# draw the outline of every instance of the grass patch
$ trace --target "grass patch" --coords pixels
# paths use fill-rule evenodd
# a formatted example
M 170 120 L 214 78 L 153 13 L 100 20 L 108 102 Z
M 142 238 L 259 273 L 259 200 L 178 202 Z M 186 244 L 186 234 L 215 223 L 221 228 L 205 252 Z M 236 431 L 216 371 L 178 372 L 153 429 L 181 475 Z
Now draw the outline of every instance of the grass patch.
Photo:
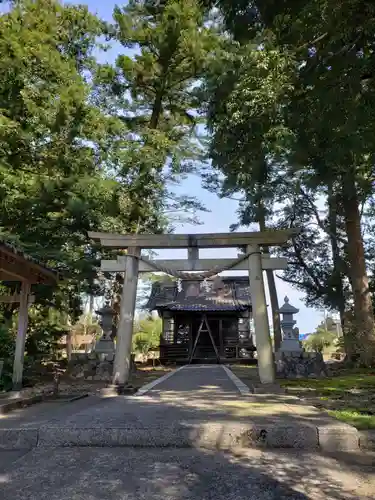
M 289 392 L 296 392 L 306 390 L 314 392 L 321 397 L 329 397 L 338 398 L 348 394 L 348 393 L 375 392 L 375 373 L 362 372 L 343 374 L 322 379 L 309 379 L 287 380 L 280 380 L 279 382 L 281 386 L 287 388 Z
M 332 416 L 338 419 L 359 429 L 375 429 L 375 415 L 366 415 L 359 412 L 355 410 L 347 410 L 329 410 L 328 413 Z
M 359 429 L 370 429 L 375 428 L 375 371 L 370 370 L 343 370 L 335 375 L 324 379 L 313 379 L 283 380 L 279 381 L 281 386 L 287 389 L 288 393 L 300 397 L 308 403 L 328 411 L 330 415 Z
M 313 379 L 281 380 L 277 381 L 288 393 L 299 397 L 309 405 L 312 405 L 327 411 L 332 416 L 359 429 L 375 429 L 375 369 L 348 369 L 340 367 L 337 371 L 333 372 L 332 376 L 322 379 Z M 250 387 L 259 383 L 257 367 L 253 365 L 231 365 L 231 370 L 246 384 Z
M 244 383 L 251 389 L 255 385 L 259 382 L 258 370 L 256 365 L 241 365 L 235 364 L 237 365 L 230 365 L 229 367 L 234 374 Z

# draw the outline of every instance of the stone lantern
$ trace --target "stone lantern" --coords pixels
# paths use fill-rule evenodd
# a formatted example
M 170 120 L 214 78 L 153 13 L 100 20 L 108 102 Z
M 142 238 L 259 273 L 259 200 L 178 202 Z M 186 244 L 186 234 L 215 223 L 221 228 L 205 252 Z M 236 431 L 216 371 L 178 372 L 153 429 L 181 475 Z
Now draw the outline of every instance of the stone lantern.
M 115 351 L 114 343 L 111 337 L 112 333 L 113 319 L 115 312 L 109 305 L 110 304 L 105 304 L 104 307 L 97 311 L 95 311 L 101 318 L 99 322 L 100 326 L 102 327 L 103 333 L 102 337 L 98 341 L 95 346 L 95 352 L 98 354 L 109 355 L 113 355 Z
M 300 311 L 290 304 L 288 297 L 285 297 L 283 306 L 279 309 L 279 313 L 282 315 L 281 324 L 283 334 L 280 348 L 275 354 L 276 370 L 278 377 L 285 378 L 314 378 L 321 377 L 326 375 L 326 367 L 321 353 L 304 351 L 299 340 L 299 329 L 295 327 L 296 322 L 293 315 Z
M 299 339 L 299 329 L 295 327 L 296 322 L 294 319 L 294 314 L 296 314 L 300 311 L 289 303 L 289 298 L 285 296 L 283 306 L 279 309 L 279 313 L 282 315 L 281 323 L 282 331 L 282 340 L 280 348 L 280 351 L 297 352 L 301 352 L 302 348 Z

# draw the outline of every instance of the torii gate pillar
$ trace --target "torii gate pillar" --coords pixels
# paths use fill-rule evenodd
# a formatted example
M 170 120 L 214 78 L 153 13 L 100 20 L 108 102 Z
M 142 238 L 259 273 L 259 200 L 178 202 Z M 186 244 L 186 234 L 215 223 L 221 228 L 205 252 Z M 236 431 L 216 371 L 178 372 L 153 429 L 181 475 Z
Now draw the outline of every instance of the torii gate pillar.
M 275 380 L 275 371 L 272 346 L 270 335 L 270 331 L 268 318 L 262 269 L 262 256 L 258 245 L 247 245 L 247 253 L 250 253 L 248 260 L 250 292 L 252 303 L 252 311 L 254 323 L 259 375 L 262 384 L 273 383 Z
M 129 378 L 131 366 L 131 348 L 133 332 L 134 313 L 135 311 L 137 287 L 139 263 L 139 259 L 137 258 L 140 254 L 141 248 L 128 248 L 128 257 L 125 262 L 125 270 L 120 309 L 120 315 L 116 341 L 116 348 L 112 383 L 117 386 L 119 392 L 121 393 Z

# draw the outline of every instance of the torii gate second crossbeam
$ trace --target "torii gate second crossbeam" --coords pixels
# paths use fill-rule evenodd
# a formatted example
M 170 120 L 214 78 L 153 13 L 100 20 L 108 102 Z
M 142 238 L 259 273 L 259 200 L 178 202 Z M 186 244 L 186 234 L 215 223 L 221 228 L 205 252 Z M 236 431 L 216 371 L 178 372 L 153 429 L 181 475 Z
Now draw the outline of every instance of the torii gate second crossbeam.
M 266 268 L 285 268 L 285 261 L 281 259 L 273 259 L 261 254 L 260 247 L 282 245 L 299 232 L 297 229 L 275 231 L 235 233 L 193 234 L 166 234 L 160 235 L 154 234 L 124 235 L 92 232 L 88 233 L 90 238 L 100 241 L 103 247 L 115 249 L 127 249 L 127 255 L 119 257 L 117 261 L 102 261 L 102 269 L 106 271 L 125 272 L 122 295 L 113 376 L 113 384 L 117 386 L 120 393 L 128 380 L 131 363 L 131 347 L 138 276 L 139 271 L 149 271 L 149 266 L 152 261 L 140 260 L 141 250 L 145 249 L 188 248 L 188 261 L 168 261 L 169 266 L 174 267 L 177 262 L 185 262 L 183 266 L 176 264 L 185 271 L 200 271 L 207 268 L 208 261 L 199 261 L 199 248 L 231 248 L 246 247 L 247 260 L 246 267 L 249 273 L 250 292 L 252 303 L 257 351 L 259 376 L 262 383 L 274 383 L 275 373 L 262 270 Z M 222 264 L 222 259 L 214 264 Z M 214 260 L 209 260 L 212 265 Z

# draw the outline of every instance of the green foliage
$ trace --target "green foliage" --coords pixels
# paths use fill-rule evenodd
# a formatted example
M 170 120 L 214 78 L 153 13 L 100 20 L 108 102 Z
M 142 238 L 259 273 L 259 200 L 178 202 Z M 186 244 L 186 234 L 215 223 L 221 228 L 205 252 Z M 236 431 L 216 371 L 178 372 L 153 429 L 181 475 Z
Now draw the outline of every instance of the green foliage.
M 313 351 L 322 352 L 326 350 L 333 350 L 337 351 L 339 347 L 340 342 L 340 338 L 337 331 L 336 321 L 332 317 L 328 316 L 325 320 L 320 323 L 313 334 L 309 335 L 303 343 L 304 348 L 309 351 Z
M 101 335 L 101 328 L 97 320 L 93 318 L 93 317 L 90 313 L 82 314 L 78 321 L 69 329 L 74 337 L 78 335 L 90 335 L 94 337 Z M 73 342 L 74 344 L 74 339 Z
M 25 347 L 27 359 L 31 364 L 34 361 L 41 362 L 57 358 L 60 350 L 59 342 L 62 336 L 66 335 L 68 329 L 64 322 L 64 318 L 62 314 L 52 309 L 46 310 L 46 308 L 36 306 L 30 309 L 29 314 L 29 319 L 28 334 Z
M 2 322 L 0 325 L 0 360 L 4 361 L 2 372 L 0 379 L 0 389 L 6 390 L 11 387 L 12 380 L 13 362 L 15 346 L 15 338 L 14 334 L 11 329 L 9 324 Z
M 369 412 L 373 413 L 365 409 L 360 411 L 354 408 L 350 408 L 343 410 L 334 410 L 327 412 L 332 416 L 340 420 L 361 430 L 364 429 L 375 429 L 375 417 Z
M 199 11 L 195 9 L 195 19 L 189 19 L 193 8 L 173 6 L 177 22 L 175 30 L 161 38 L 167 23 L 174 27 L 174 21 L 162 15 L 146 26 L 141 2 L 132 2 L 124 10 L 116 9 L 114 26 L 105 25 L 84 6 L 64 5 L 55 0 L 26 0 L 14 3 L 10 11 L 0 16 L 0 48 L 2 55 L 0 66 L 0 189 L 2 208 L 0 215 L 0 235 L 59 271 L 61 279 L 58 289 L 54 290 L 38 286 L 34 290 L 39 305 L 65 311 L 64 323 L 76 321 L 81 313 L 83 293 L 103 294 L 103 285 L 98 280 L 98 263 L 106 254 L 88 239 L 87 232 L 93 230 L 116 232 L 159 232 L 168 227 L 170 218 L 178 218 L 182 209 L 193 215 L 203 207 L 191 196 L 174 197 L 166 188 L 166 183 L 178 182 L 177 171 L 187 171 L 200 153 L 198 142 L 194 144 L 193 128 L 186 115 L 194 108 L 190 89 L 194 81 L 196 69 L 203 64 L 206 43 L 204 29 L 201 37 L 193 32 Z M 143 36 L 142 54 L 132 60 L 120 55 L 115 67 L 98 65 L 93 55 L 102 34 L 107 36 L 111 34 L 126 47 L 130 44 L 137 45 Z M 169 42 L 182 29 L 172 51 L 174 69 L 168 65 L 168 80 L 157 59 L 153 63 L 146 83 L 141 79 L 149 64 L 152 51 L 158 49 L 160 58 L 167 52 Z M 165 86 L 156 124 L 149 122 L 155 100 L 147 88 L 152 84 L 154 89 Z M 195 57 L 193 39 L 202 46 Z M 142 35 L 143 27 L 148 34 L 146 38 Z
M 86 295 L 102 295 L 109 276 L 98 274 L 98 263 L 110 253 L 92 244 L 87 235 L 88 231 L 156 233 L 172 229 L 172 223 L 184 221 L 197 222 L 196 212 L 205 208 L 191 195 L 174 196 L 173 189 L 187 173 L 194 171 L 196 162 L 203 159 L 204 150 L 196 131 L 200 120 L 195 88 L 206 67 L 208 56 L 215 46 L 216 34 L 206 25 L 198 3 L 193 0 L 185 2 L 171 1 L 163 8 L 150 12 L 148 2 L 131 1 L 123 8 L 115 7 L 113 24 L 104 23 L 83 6 L 72 5 L 53 0 L 20 0 L 11 4 L 9 10 L 0 15 L 0 193 L 2 203 L 0 218 L 0 236 L 60 272 L 60 284 L 54 289 L 38 285 L 32 287 L 37 300 L 30 314 L 26 363 L 56 357 L 57 341 L 73 323 L 77 331 L 88 326 L 77 323 L 82 311 L 82 298 Z M 114 66 L 98 64 L 94 55 L 104 35 L 107 40 L 120 42 L 125 49 L 134 48 L 140 52 L 132 57 L 120 53 Z M 7 311 L 0 308 L 11 319 L 15 308 Z M 16 293 L 18 285 L 5 283 Z
M 194 213 L 205 208 L 192 196 L 173 194 L 173 186 L 180 182 L 181 177 L 194 170 L 196 162 L 203 159 L 203 150 L 197 135 L 197 126 L 200 120 L 197 112 L 199 105 L 194 88 L 205 69 L 208 55 L 214 46 L 216 38 L 213 32 L 204 25 L 202 14 L 196 1 L 190 0 L 186 2 L 170 1 L 164 9 L 150 12 L 148 2 L 133 0 L 123 7 L 115 7 L 113 37 L 127 49 L 140 49 L 135 56 L 119 55 L 115 67 L 102 65 L 97 72 L 95 95 L 97 100 L 111 115 L 120 116 L 125 126 L 124 132 L 118 137 L 117 148 L 113 149 L 115 161 L 122 167 L 117 170 L 117 176 L 131 186 L 130 195 L 132 202 L 129 217 L 135 221 L 143 220 L 140 211 L 155 207 L 164 222 L 168 220 L 180 222 L 189 220 L 196 221 Z
M 88 82 L 93 65 L 92 52 L 96 45 L 95 39 L 101 32 L 101 22 L 84 7 L 64 6 L 54 0 L 18 1 L 8 14 L 0 16 L 0 49 L 3 56 L 1 60 L 0 98 L 0 170 L 2 209 L 0 216 L 0 231 L 4 237 L 61 272 L 65 280 L 60 287 L 61 295 L 52 299 L 59 303 L 64 295 L 67 303 L 76 302 L 78 287 L 82 290 L 93 282 L 98 252 L 88 246 L 87 230 L 98 228 L 108 229 L 121 214 L 116 188 L 117 181 L 102 168 L 107 154 L 105 147 L 115 124 L 89 102 L 90 86 Z M 51 295 L 42 290 L 41 294 L 51 301 Z
M 307 351 L 312 351 L 323 352 L 327 348 L 332 346 L 337 338 L 336 333 L 319 328 L 316 332 L 312 334 L 304 341 L 303 340 L 303 345 Z
M 38 305 L 29 308 L 29 316 L 28 333 L 25 348 L 24 371 L 24 382 L 30 382 L 36 369 L 45 363 L 55 359 L 59 359 L 61 352 L 59 342 L 62 336 L 67 333 L 67 328 L 64 322 L 64 315 L 56 310 Z M 2 319 L 0 326 L 0 359 L 4 359 L 4 365 L 0 383 L 0 387 L 6 390 L 12 389 L 12 377 L 15 345 L 15 341 L 17 333 L 17 313 L 13 313 L 8 320 Z
M 162 318 L 157 318 L 147 317 L 146 319 L 142 319 L 136 324 L 134 328 L 133 341 L 133 351 L 137 353 L 143 354 L 147 354 L 150 350 L 154 350 L 159 348 L 160 338 L 162 331 Z
M 281 381 L 282 386 L 287 388 L 288 393 L 302 397 L 306 400 L 311 399 L 311 404 L 316 404 L 317 399 L 319 399 L 319 406 L 327 410 L 332 416 L 350 424 L 360 429 L 375 428 L 374 407 L 372 403 L 375 390 L 375 381 L 373 372 L 368 370 L 348 369 L 341 369 L 337 374 L 331 377 L 322 379 L 290 380 Z
M 240 225 L 254 221 L 259 204 L 263 206 L 269 227 L 302 226 L 302 236 L 294 241 L 289 255 L 294 266 L 285 278 L 307 292 L 310 303 L 322 303 L 342 314 L 352 298 L 356 320 L 355 349 L 362 362 L 368 365 L 375 361 L 374 321 L 365 262 L 364 243 L 361 231 L 361 209 L 373 194 L 373 159 L 375 144 L 373 135 L 375 98 L 370 68 L 373 64 L 372 47 L 375 15 L 373 6 L 366 3 L 367 13 L 358 19 L 365 31 L 360 34 L 353 28 L 350 14 L 357 2 L 292 2 L 238 2 L 218 1 L 224 20 L 233 37 L 222 44 L 222 51 L 212 65 L 205 80 L 204 91 L 212 139 L 210 147 L 214 166 L 220 173 L 222 194 L 240 194 Z M 319 199 L 326 201 L 325 214 L 320 212 Z

